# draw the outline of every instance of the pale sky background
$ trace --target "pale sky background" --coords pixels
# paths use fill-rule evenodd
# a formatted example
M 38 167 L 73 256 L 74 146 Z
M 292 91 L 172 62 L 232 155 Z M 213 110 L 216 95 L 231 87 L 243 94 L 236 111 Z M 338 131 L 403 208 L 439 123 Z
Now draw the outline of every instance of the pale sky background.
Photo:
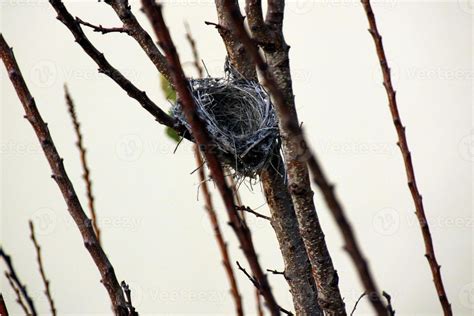
M 62 86 L 66 81 L 75 100 L 87 147 L 104 247 L 115 268 L 119 280 L 125 279 L 131 286 L 136 307 L 142 315 L 232 315 L 234 310 L 220 256 L 201 199 L 197 199 L 198 186 L 191 144 L 183 143 L 174 155 L 175 144 L 164 135 L 164 129 L 108 78 L 96 72 L 97 67 L 74 41 L 68 30 L 56 19 L 53 10 L 45 0 L 1 0 L 1 31 L 14 50 L 26 81 L 50 130 L 84 207 L 86 203 L 79 159 L 72 129 L 63 98 Z M 340 0 L 288 0 L 285 22 L 285 36 L 291 47 L 291 62 L 297 106 L 311 143 L 337 189 L 379 286 L 391 294 L 397 315 L 441 315 L 412 202 L 388 107 L 377 60 L 364 13 L 358 1 Z M 473 262 L 472 169 L 474 158 L 474 130 L 472 124 L 472 34 L 473 2 L 452 0 L 447 2 L 384 0 L 373 5 L 393 73 L 402 119 L 405 125 L 420 189 L 422 193 L 448 295 L 456 315 L 471 315 L 474 310 Z M 27 220 L 34 219 L 43 250 L 45 266 L 60 315 L 111 314 L 107 293 L 99 281 L 99 275 L 69 215 L 30 125 L 22 117 L 24 112 L 1 65 L 1 244 L 12 256 L 18 273 L 32 295 L 41 314 L 49 313 L 28 232 Z M 202 22 L 217 20 L 212 0 L 167 0 L 165 4 L 165 17 L 188 74 L 193 75 L 191 52 L 184 36 L 184 20 L 190 24 L 202 58 L 213 77 L 222 75 L 225 50 L 217 31 Z M 170 107 L 161 94 L 156 70 L 133 40 L 122 34 L 101 35 L 87 30 L 88 36 L 110 61 L 164 109 Z M 333 260 L 340 277 L 340 286 L 349 311 L 363 290 L 348 255 L 343 251 L 340 235 L 319 193 L 316 189 L 315 201 Z M 255 242 L 263 268 L 282 269 L 283 265 L 273 230 L 267 222 L 249 216 Z M 96 1 L 66 1 L 70 12 L 90 22 L 107 26 L 121 26 L 111 7 Z M 226 216 L 216 192 L 214 198 L 233 260 L 239 260 L 247 267 L 233 234 L 225 224 Z M 292 309 L 287 285 L 282 277 L 270 275 L 269 279 L 280 305 Z M 251 192 L 242 185 L 244 202 L 264 213 L 269 213 L 259 184 Z M 246 312 L 255 313 L 252 284 L 236 270 Z M 1 288 L 12 315 L 21 315 L 13 294 L 2 274 Z M 371 308 L 363 299 L 355 315 L 373 315 Z M 145 28 L 150 29 L 135 0 L 131 5 Z

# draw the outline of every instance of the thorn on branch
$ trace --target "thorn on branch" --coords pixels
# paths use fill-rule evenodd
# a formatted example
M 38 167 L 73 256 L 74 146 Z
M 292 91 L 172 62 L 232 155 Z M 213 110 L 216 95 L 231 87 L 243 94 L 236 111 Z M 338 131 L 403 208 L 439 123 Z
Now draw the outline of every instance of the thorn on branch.
M 395 315 L 395 311 L 392 306 L 391 301 L 391 297 L 387 292 L 383 291 L 382 293 L 383 297 L 387 300 L 387 311 L 389 316 L 393 316 Z
M 139 315 L 132 304 L 131 295 L 131 291 L 129 286 L 125 281 L 121 281 L 121 286 L 125 295 L 126 301 L 126 305 L 129 313 L 127 314 L 130 316 L 137 316 Z

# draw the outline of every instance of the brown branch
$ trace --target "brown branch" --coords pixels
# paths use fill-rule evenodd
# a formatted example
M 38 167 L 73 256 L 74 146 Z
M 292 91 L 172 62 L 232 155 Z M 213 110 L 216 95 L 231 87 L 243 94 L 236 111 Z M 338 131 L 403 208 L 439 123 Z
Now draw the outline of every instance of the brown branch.
M 100 229 L 98 225 L 97 217 L 95 209 L 94 201 L 94 197 L 92 191 L 92 182 L 90 174 L 90 170 L 88 166 L 85 145 L 84 147 L 83 141 L 83 137 L 80 128 L 80 124 L 76 114 L 75 105 L 71 97 L 68 89 L 66 85 L 64 85 L 65 98 L 68 109 L 74 128 L 76 136 L 77 141 L 76 142 L 80 155 L 80 159 L 83 171 L 83 178 L 85 182 L 86 186 L 86 190 L 88 202 L 88 206 L 92 221 L 92 224 L 98 240 L 101 245 L 101 233 Z
M 191 33 L 191 31 L 188 23 L 185 23 L 186 34 L 186 38 L 191 48 L 193 56 L 193 64 L 198 74 L 199 79 L 204 77 L 204 70 L 201 64 L 198 51 L 197 48 L 196 43 Z
M 359 297 L 355 303 L 353 308 L 350 314 L 350 316 L 354 316 L 353 315 L 355 312 L 359 303 L 361 300 L 366 294 L 364 291 Z
M 204 198 L 206 211 L 209 217 L 222 258 L 222 262 L 231 287 L 231 292 L 236 308 L 236 315 L 240 316 L 244 314 L 243 311 L 241 296 L 239 292 L 237 283 L 231 263 L 230 255 L 228 251 L 227 244 L 224 239 L 221 231 L 216 212 L 215 211 L 211 196 L 206 180 L 204 168 L 199 168 L 198 173 L 202 191 Z M 199 149 L 196 144 L 194 147 L 196 162 L 199 167 L 204 164 Z
M 127 35 L 129 31 L 126 29 L 122 27 L 118 27 L 106 28 L 101 25 L 96 26 L 88 22 L 84 21 L 78 17 L 76 17 L 77 22 L 92 29 L 95 32 L 99 32 L 103 34 L 112 33 L 127 33 Z
M 250 56 L 253 63 L 260 71 L 262 75 L 262 83 L 270 93 L 278 114 L 283 153 L 284 153 L 290 194 L 292 199 L 300 230 L 312 267 L 313 276 L 318 287 L 318 301 L 322 308 L 329 314 L 346 315 L 345 306 L 338 287 L 338 277 L 326 245 L 314 204 L 306 161 L 302 155 L 306 152 L 304 137 L 299 125 L 295 107 L 291 84 L 291 75 L 289 71 L 288 48 L 281 35 L 280 43 L 281 47 L 277 52 L 279 57 L 271 56 L 270 60 L 273 61 L 272 70 L 275 75 L 269 71 L 269 67 L 258 52 L 258 48 L 247 33 L 239 17 L 240 13 L 234 8 L 232 0 L 224 0 L 228 18 L 233 24 L 233 31 L 243 44 Z M 269 2 L 269 16 L 275 16 L 275 29 L 281 28 L 281 22 L 278 18 L 283 18 L 283 3 L 279 1 L 272 1 L 272 6 Z M 270 8 L 279 11 L 271 13 Z M 274 58 L 280 58 L 277 64 Z
M 7 316 L 9 315 L 5 302 L 3 298 L 3 296 L 0 292 L 0 316 Z
M 30 219 L 29 223 L 30 233 L 30 237 L 33 243 L 35 248 L 38 266 L 41 277 L 45 288 L 44 292 L 47 298 L 50 307 L 51 313 L 54 316 L 56 315 L 56 310 L 51 292 L 50 291 L 50 282 L 47 278 L 44 269 L 44 265 L 42 260 L 41 249 L 41 248 L 36 238 L 35 233 L 33 222 Z
M 137 316 L 139 315 L 132 303 L 131 295 L 131 291 L 129 285 L 124 281 L 122 281 L 121 284 L 122 289 L 125 294 L 126 302 L 128 310 L 128 316 Z
M 387 308 L 388 316 L 395 316 L 395 311 L 392 306 L 391 301 L 391 297 L 387 292 L 383 291 L 383 293 L 382 293 L 384 297 L 387 301 Z
M 165 58 L 153 41 L 149 34 L 142 28 L 132 11 L 128 0 L 105 0 L 104 2 L 111 6 L 123 24 L 123 27 L 128 31 L 127 33 L 135 39 L 135 40 L 141 47 L 155 66 L 158 71 L 171 83 L 172 82 L 169 69 Z
M 10 78 L 10 79 L 25 110 L 25 117 L 31 124 L 38 138 L 52 171 L 52 177 L 56 182 L 61 191 L 68 208 L 69 213 L 75 222 L 81 234 L 86 248 L 89 252 L 97 267 L 102 277 L 102 282 L 107 290 L 115 313 L 117 315 L 127 315 L 126 303 L 120 286 L 115 275 L 114 269 L 100 245 L 98 241 L 92 226 L 91 221 L 85 214 L 72 184 L 68 176 L 64 167 L 63 160 L 60 156 L 55 146 L 49 131 L 47 125 L 43 120 L 37 108 L 36 104 L 27 87 L 13 54 L 12 50 L 5 41 L 2 35 L 0 35 L 0 55 Z
M 437 261 L 432 238 L 421 195 L 417 185 L 414 169 L 405 131 L 405 127 L 402 123 L 399 112 L 396 97 L 391 78 L 391 73 L 383 46 L 382 38 L 378 30 L 375 17 L 369 0 L 363 0 L 361 1 L 367 16 L 369 24 L 369 31 L 373 38 L 383 77 L 383 84 L 385 88 L 388 99 L 388 103 L 398 138 L 398 145 L 402 154 L 408 182 L 408 186 L 412 196 L 416 211 L 416 215 L 421 229 L 425 247 L 425 256 L 427 259 L 430 267 L 438 297 L 445 315 L 452 315 L 452 310 L 444 286 L 440 270 L 440 266 Z
M 24 311 L 25 315 L 31 315 L 31 313 L 28 309 L 28 308 L 24 302 L 19 288 L 18 287 L 15 283 L 11 276 L 8 272 L 5 272 L 5 275 L 11 287 L 15 293 L 16 297 L 16 301 Z
M 6 253 L 4 251 L 2 247 L 0 247 L 0 256 L 3 260 L 7 266 L 7 270 L 5 274 L 15 292 L 17 296 L 17 301 L 22 307 L 27 315 L 31 315 L 36 316 L 37 314 L 36 309 L 34 303 L 32 299 L 29 295 L 27 291 L 26 285 L 22 284 L 15 270 L 10 256 Z M 3 60 L 3 44 L 4 42 L 3 37 L 0 33 L 0 55 Z M 26 301 L 26 305 L 23 303 L 23 299 Z
M 83 31 L 79 23 L 67 10 L 61 0 L 50 0 L 50 2 L 57 14 L 57 19 L 63 23 L 70 31 L 73 35 L 76 41 L 81 47 L 99 67 L 99 72 L 105 74 L 118 84 L 130 97 L 134 99 L 161 124 L 175 129 L 175 120 L 158 107 L 155 103 L 149 99 L 145 92 L 140 90 L 107 61 L 103 53 L 97 50 L 89 40 Z M 185 134 L 184 129 L 176 131 L 181 135 Z
M 238 206 L 237 209 L 238 210 L 250 213 L 254 215 L 259 218 L 265 219 L 266 220 L 271 221 L 271 217 L 264 215 L 253 210 L 249 207 L 242 206 Z
M 285 271 L 281 271 L 269 269 L 266 269 L 266 271 L 271 273 L 275 275 L 281 275 L 285 276 Z
M 212 144 L 202 122 L 196 114 L 194 101 L 188 87 L 188 83 L 181 67 L 178 55 L 162 16 L 161 7 L 152 0 L 142 0 L 143 8 L 145 13 L 149 19 L 154 30 L 165 53 L 169 66 L 172 71 L 171 75 L 181 102 L 187 121 L 190 123 L 193 135 L 205 157 L 213 178 L 222 196 L 228 215 L 231 226 L 236 234 L 242 249 L 248 261 L 252 271 L 260 285 L 262 294 L 266 300 L 267 306 L 273 315 L 279 315 L 280 311 L 273 295 L 266 276 L 261 267 L 253 244 L 250 231 L 246 225 L 242 222 L 236 209 L 232 192 L 226 184 L 224 173 L 221 165 L 213 150 Z
M 261 295 L 262 295 L 261 290 L 260 283 L 246 271 L 246 269 L 242 267 L 238 261 L 236 261 L 236 263 L 240 271 L 242 271 L 245 275 L 251 282 Z M 280 311 L 281 312 L 287 315 L 294 315 L 293 313 L 287 310 L 280 306 L 278 306 L 278 307 Z
M 257 312 L 257 316 L 264 316 L 264 312 L 263 311 L 261 297 L 259 292 L 258 289 L 255 289 L 255 296 Z

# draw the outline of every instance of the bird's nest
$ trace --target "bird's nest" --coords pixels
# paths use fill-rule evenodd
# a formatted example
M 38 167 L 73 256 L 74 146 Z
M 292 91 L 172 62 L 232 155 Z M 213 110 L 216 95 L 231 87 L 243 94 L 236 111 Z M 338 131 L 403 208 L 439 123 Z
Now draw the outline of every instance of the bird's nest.
M 268 94 L 258 82 L 246 80 L 237 74 L 227 71 L 224 78 L 189 79 L 189 84 L 196 106 L 197 114 L 204 123 L 208 133 L 214 144 L 215 152 L 223 165 L 232 168 L 235 172 L 235 176 L 241 178 L 247 177 L 254 178 L 268 165 L 271 157 L 279 147 L 278 142 L 279 134 L 277 117 Z M 179 123 L 185 126 L 192 135 L 190 125 L 187 121 L 178 100 L 172 107 L 172 113 Z

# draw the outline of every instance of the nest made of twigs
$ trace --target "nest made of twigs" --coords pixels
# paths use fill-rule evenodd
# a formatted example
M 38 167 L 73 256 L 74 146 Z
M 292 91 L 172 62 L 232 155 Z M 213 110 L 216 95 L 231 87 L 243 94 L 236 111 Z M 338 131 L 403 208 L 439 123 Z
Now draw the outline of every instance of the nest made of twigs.
M 195 101 L 197 114 L 203 122 L 212 141 L 217 155 L 223 165 L 230 167 L 235 171 L 235 176 L 255 178 L 269 163 L 270 158 L 278 147 L 278 140 L 279 134 L 277 117 L 268 94 L 258 82 L 246 80 L 238 75 L 227 72 L 225 78 L 217 78 L 189 79 L 190 90 Z M 178 99 L 172 108 L 172 113 L 179 123 L 185 126 L 191 135 L 191 128 L 186 119 Z

